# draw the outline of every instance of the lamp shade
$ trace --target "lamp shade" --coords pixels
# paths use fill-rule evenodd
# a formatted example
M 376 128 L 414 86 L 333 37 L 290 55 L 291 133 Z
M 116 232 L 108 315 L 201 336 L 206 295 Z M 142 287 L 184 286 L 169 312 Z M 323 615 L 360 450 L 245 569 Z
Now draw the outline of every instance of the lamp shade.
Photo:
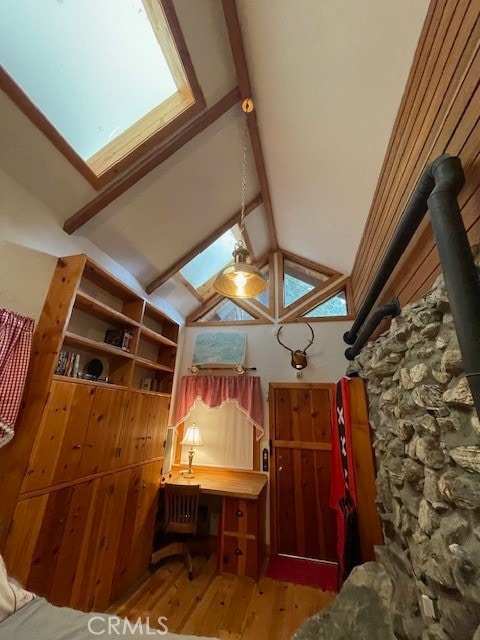
M 197 426 L 193 425 L 188 427 L 181 443 L 182 445 L 195 446 L 203 445 L 200 430 Z
M 265 291 L 267 284 L 261 272 L 255 267 L 246 263 L 246 259 L 249 255 L 247 249 L 241 248 L 235 250 L 233 254 L 234 258 L 234 264 L 226 267 L 219 273 L 213 284 L 215 290 L 222 295 L 229 298 L 253 298 Z

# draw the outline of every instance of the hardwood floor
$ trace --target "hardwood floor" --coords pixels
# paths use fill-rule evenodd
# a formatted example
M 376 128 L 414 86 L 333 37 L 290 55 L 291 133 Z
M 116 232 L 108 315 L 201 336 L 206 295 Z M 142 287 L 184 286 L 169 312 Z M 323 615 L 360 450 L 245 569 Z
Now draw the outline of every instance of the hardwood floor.
M 219 575 L 215 574 L 215 557 L 213 553 L 209 560 L 198 556 L 194 560 L 194 580 L 189 582 L 182 560 L 173 561 L 163 565 L 153 574 L 132 594 L 112 609 L 115 614 L 136 621 L 139 617 L 145 621 L 148 617 L 150 626 L 159 627 L 157 620 L 161 615 L 167 618 L 166 624 L 170 632 L 217 637 L 221 640 L 288 640 L 294 632 L 308 617 L 329 605 L 336 594 L 308 587 L 279 582 L 263 576 L 257 584 L 251 579 L 227 574 Z

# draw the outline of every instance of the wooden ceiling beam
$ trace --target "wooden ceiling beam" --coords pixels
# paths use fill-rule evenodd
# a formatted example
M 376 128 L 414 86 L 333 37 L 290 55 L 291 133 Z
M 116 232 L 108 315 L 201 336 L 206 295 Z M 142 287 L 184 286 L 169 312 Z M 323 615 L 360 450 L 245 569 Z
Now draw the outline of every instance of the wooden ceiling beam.
M 224 14 L 228 32 L 241 98 L 253 98 L 247 64 L 244 46 L 235 0 L 222 0 Z M 276 251 L 278 247 L 271 200 L 260 138 L 256 113 L 255 109 L 247 118 L 249 133 L 264 206 L 270 242 L 272 251 Z
M 145 290 L 149 295 L 173 276 L 191 260 L 194 258 L 222 235 L 235 224 L 240 222 L 241 210 L 239 210 L 224 223 L 212 233 L 200 242 L 181 258 L 171 265 L 148 285 Z M 262 195 L 260 194 L 245 206 L 245 217 L 262 204 Z
M 89 221 L 146 175 L 161 164 L 208 127 L 238 103 L 240 97 L 239 88 L 237 86 L 210 108 L 201 113 L 168 141 L 150 154 L 122 176 L 99 193 L 96 197 L 65 221 L 63 228 L 66 233 L 72 234 Z

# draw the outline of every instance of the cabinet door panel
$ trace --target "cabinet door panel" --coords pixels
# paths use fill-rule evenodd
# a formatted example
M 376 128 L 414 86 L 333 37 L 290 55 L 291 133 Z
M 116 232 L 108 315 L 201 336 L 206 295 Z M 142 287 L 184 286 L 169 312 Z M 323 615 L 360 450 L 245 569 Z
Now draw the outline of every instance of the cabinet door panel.
M 162 396 L 149 396 L 149 416 L 144 459 L 146 460 L 162 456 L 163 458 L 164 450 L 164 446 L 166 435 L 170 398 Z
M 160 478 L 161 460 L 150 464 L 144 465 L 142 469 L 141 483 L 139 489 L 140 492 L 135 523 L 134 538 L 134 542 L 132 546 L 131 567 L 131 577 L 133 583 L 148 568 L 153 547 L 153 540 L 156 514 L 158 503 L 158 494 L 160 483 Z
M 38 433 L 36 437 L 21 490 L 21 493 L 34 490 L 52 485 L 52 483 L 62 442 L 67 424 L 75 390 L 75 385 L 65 382 L 53 381 L 47 403 L 44 409 Z
M 128 483 L 126 500 L 118 533 L 119 537 L 118 550 L 114 575 L 112 597 L 115 600 L 122 596 L 129 586 L 131 586 L 129 569 L 131 564 L 130 559 L 132 551 L 136 519 L 140 495 L 140 488 L 142 481 L 142 473 L 140 467 L 124 472 L 128 474 Z
M 100 543 L 101 550 L 98 560 L 95 585 L 93 592 L 93 600 L 91 609 L 102 611 L 115 601 L 112 594 L 114 573 L 120 542 L 119 532 L 124 511 L 128 508 L 127 499 L 127 494 L 129 483 L 129 472 L 125 471 L 114 475 L 113 492 L 109 494 L 104 519 L 103 533 Z
M 111 604 L 111 593 L 117 552 L 120 539 L 119 533 L 121 525 L 121 521 L 125 507 L 130 472 L 126 471 L 121 473 L 109 475 L 100 479 L 94 509 L 94 517 L 88 540 L 85 545 L 86 557 L 80 559 L 71 602 L 72 607 L 88 611 L 94 610 L 103 611 Z
M 27 584 L 29 574 L 45 512 L 49 495 L 45 495 L 18 502 L 15 509 L 11 525 L 6 542 L 3 554 L 9 575 L 15 578 L 22 584 Z
M 95 512 L 96 493 L 99 485 L 99 479 L 94 481 L 78 484 L 72 488 L 72 493 L 68 508 L 63 535 L 58 550 L 58 557 L 49 596 L 50 601 L 57 606 L 71 606 L 75 580 L 77 576 L 77 571 L 83 551 L 87 548 Z M 92 550 L 87 560 L 89 562 L 94 561 L 96 552 Z
M 49 599 L 56 569 L 59 558 L 59 553 L 67 523 L 67 519 L 69 508 L 73 493 L 73 486 L 49 493 L 47 502 L 30 567 L 26 587 L 30 590 Z M 37 497 L 27 501 L 33 505 Z
M 79 385 L 71 383 L 75 387 L 63 438 L 53 480 L 53 484 L 59 484 L 70 481 L 79 477 L 80 469 L 80 464 L 84 444 L 86 427 L 90 418 L 94 395 L 96 390 L 94 386 L 84 385 Z
M 127 392 L 127 396 L 126 407 L 123 415 L 121 432 L 119 444 L 119 454 L 116 461 L 116 466 L 119 467 L 138 462 L 142 457 L 146 429 L 142 424 L 142 411 L 143 395 L 135 392 Z
M 233 498 L 224 498 L 224 531 L 229 532 L 235 532 L 243 535 L 248 534 L 253 535 L 257 534 L 258 521 L 257 512 L 257 502 L 253 500 L 249 500 Z
M 98 387 L 95 392 L 84 443 L 80 466 L 80 478 L 99 472 L 113 469 L 115 465 L 116 454 L 119 444 L 123 413 L 125 409 L 126 399 L 126 392 Z
M 258 572 L 258 555 L 257 544 L 255 539 L 224 535 L 222 563 L 223 571 L 241 576 L 247 576 L 257 578 Z

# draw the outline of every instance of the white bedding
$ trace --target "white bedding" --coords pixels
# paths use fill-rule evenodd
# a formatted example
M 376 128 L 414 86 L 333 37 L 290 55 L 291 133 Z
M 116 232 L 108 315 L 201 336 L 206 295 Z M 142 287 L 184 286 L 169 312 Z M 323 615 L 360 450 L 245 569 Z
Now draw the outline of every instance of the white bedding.
M 156 638 L 167 640 L 213 640 L 204 637 L 180 635 L 144 627 L 132 628 L 131 624 L 126 621 L 105 614 L 80 612 L 72 609 L 53 606 L 42 597 L 36 597 L 32 601 L 0 623 L 0 640 L 93 640 L 97 638 Z
M 33 594 L 23 589 L 9 579 L 3 558 L 0 554 L 0 623 L 14 613 L 20 609 L 34 598 Z

